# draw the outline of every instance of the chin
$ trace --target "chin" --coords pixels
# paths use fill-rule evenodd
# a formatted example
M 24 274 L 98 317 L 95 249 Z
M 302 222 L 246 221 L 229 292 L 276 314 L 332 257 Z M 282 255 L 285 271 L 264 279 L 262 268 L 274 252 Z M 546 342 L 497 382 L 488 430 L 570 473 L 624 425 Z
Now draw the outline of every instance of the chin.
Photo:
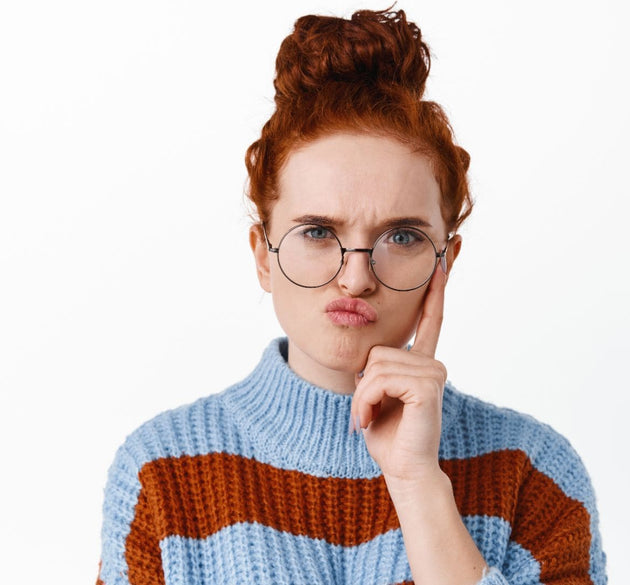
M 352 335 L 346 335 L 342 334 L 314 336 L 310 339 L 303 339 L 293 338 L 293 344 L 310 360 L 322 367 L 339 372 L 356 373 L 362 370 L 365 365 L 369 351 L 371 347 L 367 339 L 361 340 L 360 336 Z
M 369 351 L 369 348 L 365 350 L 359 349 L 355 351 L 338 351 L 331 355 L 329 358 L 330 363 L 328 367 L 338 371 L 356 373 L 364 369 L 367 359 Z
M 329 367 L 336 370 L 356 373 L 362 370 L 366 363 L 370 349 L 375 345 L 379 345 L 365 332 L 359 332 L 355 330 L 345 330 L 339 332 L 331 342 L 326 351 L 330 363 Z

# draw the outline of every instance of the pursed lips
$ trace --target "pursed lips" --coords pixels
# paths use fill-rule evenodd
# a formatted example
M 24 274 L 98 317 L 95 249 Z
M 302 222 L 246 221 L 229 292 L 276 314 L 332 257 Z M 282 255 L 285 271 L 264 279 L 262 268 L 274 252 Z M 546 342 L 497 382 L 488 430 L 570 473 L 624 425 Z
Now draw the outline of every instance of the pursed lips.
M 368 303 L 360 299 L 339 298 L 332 301 L 326 306 L 326 312 L 332 322 L 339 325 L 352 326 L 364 326 L 376 321 L 378 317 L 376 310 Z

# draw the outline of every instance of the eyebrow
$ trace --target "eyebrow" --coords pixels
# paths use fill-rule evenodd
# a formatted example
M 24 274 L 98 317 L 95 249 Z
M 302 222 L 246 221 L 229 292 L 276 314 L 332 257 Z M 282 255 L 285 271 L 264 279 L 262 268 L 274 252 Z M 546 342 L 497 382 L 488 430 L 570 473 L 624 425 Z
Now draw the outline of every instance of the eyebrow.
M 385 229 L 390 229 L 404 226 L 428 228 L 433 227 L 430 223 L 424 219 L 419 217 L 399 217 L 389 219 L 378 225 Z M 342 226 L 346 222 L 333 216 L 306 214 L 297 217 L 292 220 L 298 224 L 316 224 L 324 226 Z

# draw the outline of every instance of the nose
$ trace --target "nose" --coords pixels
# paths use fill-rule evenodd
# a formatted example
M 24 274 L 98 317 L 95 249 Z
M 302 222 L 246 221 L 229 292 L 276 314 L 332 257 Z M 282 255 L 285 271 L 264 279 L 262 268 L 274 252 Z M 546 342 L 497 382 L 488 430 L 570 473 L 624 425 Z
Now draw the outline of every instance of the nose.
M 371 258 L 370 249 L 347 249 L 344 254 L 344 262 L 337 279 L 338 284 L 344 292 L 352 296 L 358 296 L 367 294 L 371 292 L 376 288 L 377 282 L 373 272 L 370 266 Z

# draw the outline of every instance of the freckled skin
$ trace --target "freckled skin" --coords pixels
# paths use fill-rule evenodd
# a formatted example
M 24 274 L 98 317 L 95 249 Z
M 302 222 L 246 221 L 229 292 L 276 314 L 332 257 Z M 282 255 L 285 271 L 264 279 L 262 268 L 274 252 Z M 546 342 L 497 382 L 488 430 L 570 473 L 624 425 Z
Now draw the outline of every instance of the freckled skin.
M 388 219 L 403 217 L 420 217 L 432 225 L 425 230 L 440 249 L 446 244 L 447 233 L 440 211 L 440 190 L 427 159 L 393 139 L 373 135 L 333 134 L 307 144 L 290 155 L 279 176 L 279 198 L 272 209 L 267 233 L 274 246 L 295 223 L 294 218 L 307 214 L 330 216 L 340 221 L 334 230 L 345 247 L 371 247 Z M 364 367 L 370 349 L 377 344 L 400 348 L 407 344 L 417 327 L 427 286 L 408 292 L 391 291 L 379 283 L 370 270 L 366 254 L 350 253 L 340 274 L 330 284 L 314 289 L 301 288 L 287 280 L 279 269 L 275 255 L 268 253 L 264 242 L 254 231 L 251 240 L 257 262 L 258 275 L 264 290 L 271 292 L 278 320 L 289 339 L 289 364 L 299 375 L 316 384 L 340 391 L 351 392 L 354 386 L 354 374 Z M 378 313 L 378 321 L 361 328 L 347 327 L 331 323 L 325 312 L 326 303 L 341 297 L 358 297 L 369 303 Z
M 369 453 L 379 466 L 398 518 L 413 579 L 417 583 L 477 583 L 487 566 L 461 519 L 449 477 L 441 470 L 438 457 L 441 432 L 443 391 L 447 374 L 445 366 L 434 358 L 442 323 L 447 272 L 460 250 L 461 238 L 455 234 L 448 247 L 445 272 L 438 268 L 427 285 L 410 292 L 392 291 L 379 283 L 369 268 L 366 253 L 350 253 L 339 275 L 331 283 L 316 289 L 304 289 L 288 281 L 280 271 L 274 254 L 269 253 L 259 230 L 252 228 L 250 238 L 262 287 L 272 293 L 277 316 L 289 339 L 289 364 L 296 373 L 310 382 L 339 392 L 353 393 L 349 427 L 362 432 Z M 276 243 L 298 218 L 307 214 L 336 218 L 328 222 L 346 248 L 370 248 L 389 219 L 418 218 L 430 224 L 425 230 L 441 250 L 446 244 L 446 229 L 440 214 L 440 192 L 427 160 L 393 140 L 377 136 L 339 134 L 322 138 L 293 153 L 280 175 L 280 196 L 271 213 L 269 236 Z M 329 302 L 340 299 L 361 299 L 377 312 L 376 320 L 360 327 L 335 324 L 325 312 Z M 415 341 L 408 352 L 401 349 L 415 332 Z

